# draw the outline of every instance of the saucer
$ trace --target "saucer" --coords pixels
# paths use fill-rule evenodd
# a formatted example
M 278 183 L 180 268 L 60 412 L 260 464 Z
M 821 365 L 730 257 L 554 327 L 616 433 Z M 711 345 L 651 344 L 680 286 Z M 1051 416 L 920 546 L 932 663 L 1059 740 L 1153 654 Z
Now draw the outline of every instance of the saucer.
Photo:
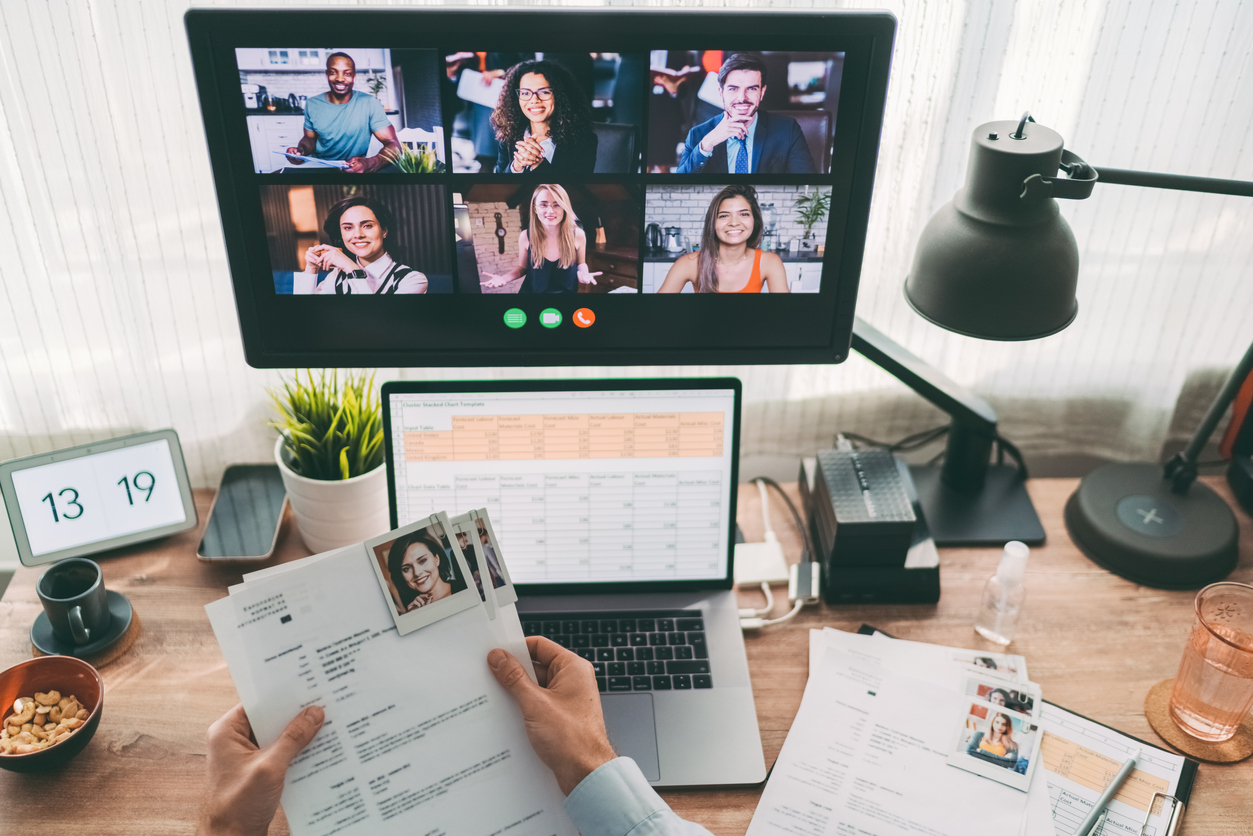
M 33 646 L 44 654 L 51 655 L 64 655 L 82 659 L 102 651 L 112 646 L 124 636 L 132 621 L 133 607 L 127 598 L 119 592 L 106 590 L 107 602 L 111 617 L 111 623 L 104 636 L 85 645 L 78 646 L 63 642 L 56 636 L 45 612 L 40 612 L 31 628 L 30 639 Z

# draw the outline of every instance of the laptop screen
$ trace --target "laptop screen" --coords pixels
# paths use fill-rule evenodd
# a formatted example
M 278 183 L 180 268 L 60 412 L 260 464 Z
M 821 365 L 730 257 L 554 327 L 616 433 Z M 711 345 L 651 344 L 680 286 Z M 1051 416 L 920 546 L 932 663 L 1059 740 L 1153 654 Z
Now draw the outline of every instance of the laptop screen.
M 478 388 L 452 391 L 437 384 L 388 383 L 384 388 L 394 524 L 403 525 L 444 509 L 451 514 L 487 507 L 515 583 L 548 586 L 677 581 L 720 581 L 728 578 L 736 466 L 738 380 L 677 383 L 688 388 L 638 388 L 640 381 L 562 381 L 568 388 L 549 390 L 545 384 L 523 391 L 494 389 L 536 384 L 458 384 Z M 397 391 L 417 387 L 428 391 Z

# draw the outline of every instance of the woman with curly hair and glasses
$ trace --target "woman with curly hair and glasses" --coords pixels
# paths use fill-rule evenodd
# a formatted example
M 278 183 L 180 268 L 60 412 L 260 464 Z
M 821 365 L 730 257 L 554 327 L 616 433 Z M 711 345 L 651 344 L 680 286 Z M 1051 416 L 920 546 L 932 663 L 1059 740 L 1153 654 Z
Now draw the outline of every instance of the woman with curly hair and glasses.
M 506 75 L 501 97 L 490 119 L 500 146 L 495 173 L 551 172 L 556 173 L 592 173 L 595 167 L 597 139 L 593 131 L 590 108 L 577 83 L 566 69 L 551 61 L 526 61 L 513 66 Z
M 756 248 L 763 234 L 763 220 L 755 190 L 751 185 L 734 184 L 724 188 L 714 196 L 706 212 L 700 250 L 680 257 L 673 263 L 657 293 L 680 293 L 689 282 L 696 293 L 760 293 L 764 289 L 772 294 L 789 292 L 786 270 L 779 256 Z

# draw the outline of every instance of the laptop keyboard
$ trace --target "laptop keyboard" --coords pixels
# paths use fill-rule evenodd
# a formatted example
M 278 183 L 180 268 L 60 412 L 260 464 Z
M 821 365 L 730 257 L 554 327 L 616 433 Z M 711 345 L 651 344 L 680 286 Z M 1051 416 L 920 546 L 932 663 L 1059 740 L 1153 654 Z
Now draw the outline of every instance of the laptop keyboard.
M 613 612 L 520 614 L 526 636 L 543 635 L 593 663 L 600 692 L 663 691 L 713 688 L 701 610 Z

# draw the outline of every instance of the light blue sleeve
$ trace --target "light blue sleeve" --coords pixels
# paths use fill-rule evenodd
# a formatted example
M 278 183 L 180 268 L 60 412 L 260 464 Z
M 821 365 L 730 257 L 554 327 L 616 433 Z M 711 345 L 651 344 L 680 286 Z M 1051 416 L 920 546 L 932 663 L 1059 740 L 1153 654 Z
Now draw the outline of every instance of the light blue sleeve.
M 370 96 L 369 119 L 369 128 L 371 133 L 375 133 L 388 127 L 391 125 L 384 108 L 381 102 L 374 96 Z
M 629 758 L 619 757 L 601 766 L 585 778 L 569 795 L 563 808 L 583 836 L 693 836 L 712 836 L 705 828 L 679 818 L 649 785 L 634 761 Z

